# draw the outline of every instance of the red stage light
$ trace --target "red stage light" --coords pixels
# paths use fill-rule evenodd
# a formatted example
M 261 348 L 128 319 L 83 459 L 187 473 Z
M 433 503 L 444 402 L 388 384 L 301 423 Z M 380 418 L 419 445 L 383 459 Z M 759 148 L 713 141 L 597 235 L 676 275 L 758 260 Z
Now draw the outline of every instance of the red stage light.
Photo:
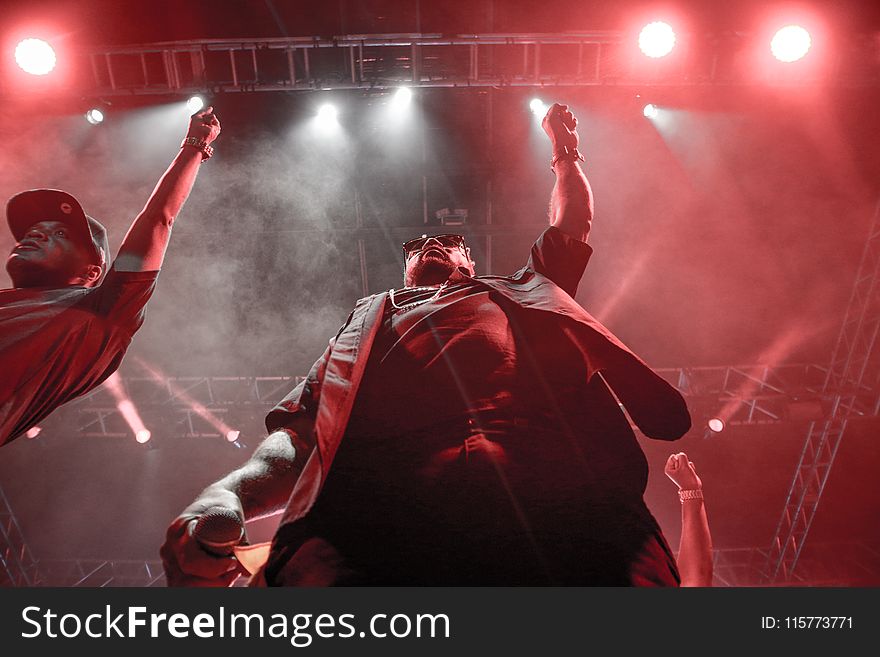
M 133 401 L 129 398 L 124 388 L 118 372 L 115 372 L 106 380 L 105 385 L 116 401 L 116 407 L 127 423 L 132 430 L 138 443 L 145 443 L 151 439 L 151 432 L 146 428 Z
M 648 24 L 641 31 L 638 38 L 639 49 L 647 56 L 653 58 L 659 58 L 668 55 L 674 48 L 676 41 L 676 36 L 674 31 L 670 25 L 664 22 L 656 21 Z
M 46 75 L 54 69 L 57 61 L 55 52 L 49 43 L 40 39 L 28 38 L 19 42 L 15 49 L 15 60 L 19 67 L 26 72 L 33 75 Z
M 788 25 L 778 30 L 772 38 L 770 46 L 772 54 L 780 61 L 785 62 L 793 62 L 802 59 L 807 53 L 811 47 L 812 41 L 810 33 L 804 28 L 798 25 Z

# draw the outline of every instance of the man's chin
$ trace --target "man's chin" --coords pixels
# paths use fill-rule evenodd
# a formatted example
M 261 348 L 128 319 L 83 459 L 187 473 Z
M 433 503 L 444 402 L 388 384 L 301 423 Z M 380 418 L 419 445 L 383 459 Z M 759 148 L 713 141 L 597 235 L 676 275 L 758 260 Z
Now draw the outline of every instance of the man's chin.
M 59 284 L 59 277 L 57 273 L 48 270 L 39 263 L 35 263 L 27 258 L 13 252 L 6 260 L 6 270 L 12 282 L 14 287 L 61 287 L 64 283 Z
M 420 261 L 412 271 L 408 285 L 413 286 L 441 284 L 446 281 L 455 269 L 454 265 L 449 259 L 430 257 Z

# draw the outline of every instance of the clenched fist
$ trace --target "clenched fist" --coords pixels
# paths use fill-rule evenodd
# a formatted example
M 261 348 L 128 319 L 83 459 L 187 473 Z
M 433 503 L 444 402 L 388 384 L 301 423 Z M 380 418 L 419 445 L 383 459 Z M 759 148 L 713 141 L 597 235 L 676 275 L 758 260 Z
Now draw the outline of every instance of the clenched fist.
M 566 151 L 570 152 L 578 148 L 579 138 L 576 131 L 578 120 L 566 106 L 555 102 L 548 110 L 542 121 L 542 127 L 551 141 L 554 153 Z
M 195 137 L 200 140 L 204 140 L 207 145 L 215 140 L 220 133 L 221 129 L 220 122 L 213 113 L 213 107 L 210 106 L 205 109 L 198 112 L 192 115 L 186 137 Z
M 685 453 L 682 452 L 670 455 L 665 466 L 664 471 L 669 478 L 678 486 L 679 490 L 689 490 L 702 489 L 702 483 L 694 468 L 694 464 L 689 461 Z

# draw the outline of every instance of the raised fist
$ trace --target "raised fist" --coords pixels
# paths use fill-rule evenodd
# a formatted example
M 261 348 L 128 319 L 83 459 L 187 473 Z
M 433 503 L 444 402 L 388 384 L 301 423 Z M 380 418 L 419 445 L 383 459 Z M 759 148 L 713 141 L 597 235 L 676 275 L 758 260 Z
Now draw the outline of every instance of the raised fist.
M 204 140 L 209 144 L 217 138 L 221 130 L 220 122 L 213 113 L 213 107 L 210 106 L 192 115 L 186 137 L 195 137 L 200 140 Z
M 694 464 L 689 461 L 685 453 L 682 452 L 670 455 L 665 466 L 664 471 L 669 478 L 678 486 L 679 490 L 687 490 L 702 489 L 702 483 L 694 468 Z
M 576 131 L 577 125 L 577 118 L 569 111 L 568 106 L 554 103 L 548 110 L 542 121 L 542 127 L 551 140 L 554 153 L 566 147 L 569 152 L 578 147 L 579 139 Z

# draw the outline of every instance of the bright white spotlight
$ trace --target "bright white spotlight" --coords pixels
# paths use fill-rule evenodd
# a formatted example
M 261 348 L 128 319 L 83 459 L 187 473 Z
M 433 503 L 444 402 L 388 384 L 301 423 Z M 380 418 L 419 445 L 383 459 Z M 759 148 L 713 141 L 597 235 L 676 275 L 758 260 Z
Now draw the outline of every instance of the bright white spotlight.
M 674 48 L 676 41 L 676 36 L 671 26 L 665 22 L 655 21 L 645 26 L 641 31 L 638 38 L 638 45 L 642 52 L 647 56 L 653 58 L 659 58 L 668 55 Z
M 408 107 L 412 98 L 412 90 L 407 87 L 401 87 L 397 89 L 391 101 L 391 107 L 396 110 L 402 110 Z
M 770 45 L 771 51 L 775 58 L 780 61 L 788 63 L 796 61 L 804 57 L 811 47 L 811 37 L 808 31 L 803 27 L 796 25 L 789 25 L 778 30 L 772 39 Z
M 338 111 L 334 105 L 330 104 L 323 104 L 319 109 L 318 114 L 318 118 L 324 121 L 336 121 L 338 117 Z
M 33 75 L 44 75 L 49 73 L 55 68 L 56 62 L 56 56 L 54 50 L 47 42 L 40 39 L 28 38 L 18 43 L 15 49 L 15 59 L 20 68 L 26 72 Z
M 93 108 L 86 111 L 85 117 L 88 122 L 93 125 L 97 125 L 103 122 L 104 118 L 105 118 L 103 112 L 99 109 Z
M 709 429 L 710 430 L 715 433 L 719 433 L 723 431 L 725 425 L 724 421 L 719 418 L 715 417 L 710 419 L 707 424 Z
M 651 119 L 655 118 L 659 115 L 659 110 L 657 106 L 653 104 L 646 104 L 643 109 L 643 114 L 646 118 Z
M 135 436 L 137 442 L 142 444 L 148 442 L 151 438 L 151 432 L 146 429 L 142 429 L 137 431 Z
M 205 103 L 204 99 L 200 96 L 196 95 L 191 97 L 187 102 L 187 107 L 188 111 L 192 114 L 198 112 L 205 107 Z
M 42 430 L 40 426 L 34 426 L 27 430 L 25 434 L 26 438 L 30 439 L 34 439 L 40 434 Z
M 339 128 L 338 117 L 338 111 L 334 105 L 330 104 L 324 104 L 319 108 L 318 113 L 315 119 L 315 125 L 319 132 L 326 134 L 334 133 Z
M 533 98 L 529 104 L 530 109 L 537 123 L 540 125 L 549 108 L 540 98 Z
M 233 442 L 237 441 L 240 435 L 240 431 L 236 430 L 229 430 L 226 434 L 226 441 Z

